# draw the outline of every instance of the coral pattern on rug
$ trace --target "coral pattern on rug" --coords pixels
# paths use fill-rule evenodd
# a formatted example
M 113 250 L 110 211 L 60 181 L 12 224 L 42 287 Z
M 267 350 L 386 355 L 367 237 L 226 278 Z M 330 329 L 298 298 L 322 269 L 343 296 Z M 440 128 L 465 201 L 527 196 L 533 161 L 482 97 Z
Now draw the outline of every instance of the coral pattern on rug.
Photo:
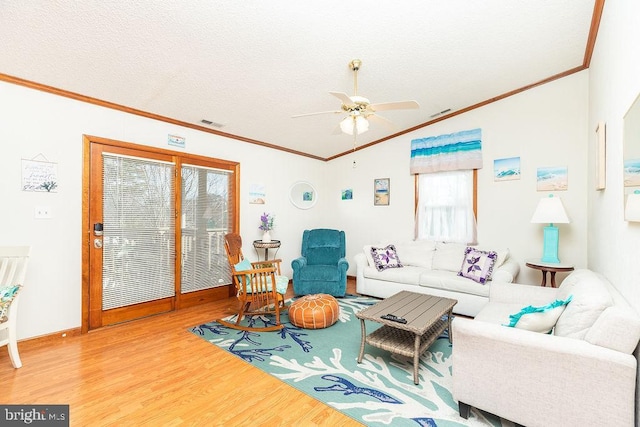
M 362 364 L 357 362 L 361 339 L 360 321 L 354 313 L 378 302 L 371 297 L 349 296 L 339 299 L 340 317 L 336 324 L 325 329 L 301 329 L 291 324 L 286 314 L 281 317 L 284 329 L 273 332 L 240 331 L 212 322 L 193 327 L 190 331 L 247 362 L 340 411 L 362 423 L 371 426 L 510 426 L 514 424 L 473 408 L 468 421 L 458 415 L 458 405 L 451 395 L 451 345 L 446 331 L 420 358 L 419 385 L 413 383 L 413 360 L 366 345 Z M 267 326 L 274 323 L 271 316 L 254 316 L 243 320 L 255 326 Z M 367 334 L 381 325 L 367 321 Z

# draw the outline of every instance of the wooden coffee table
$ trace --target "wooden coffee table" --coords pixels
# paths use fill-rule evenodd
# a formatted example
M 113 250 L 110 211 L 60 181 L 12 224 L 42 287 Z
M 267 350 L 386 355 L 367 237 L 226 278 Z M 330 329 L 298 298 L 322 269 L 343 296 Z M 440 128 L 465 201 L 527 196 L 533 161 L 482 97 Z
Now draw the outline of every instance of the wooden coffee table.
M 406 291 L 402 291 L 355 314 L 361 320 L 361 330 L 362 336 L 359 356 L 356 362 L 361 363 L 364 353 L 365 343 L 378 348 L 409 357 L 413 357 L 414 373 L 414 384 L 419 384 L 418 374 L 419 358 L 443 331 L 448 328 L 450 333 L 452 308 L 456 304 L 457 300 Z M 383 324 L 384 325 L 368 335 L 366 333 L 365 319 Z M 392 314 L 398 317 L 406 319 L 407 323 L 400 323 L 379 317 L 387 314 Z M 447 319 L 443 320 L 444 314 L 448 315 Z M 449 340 L 451 343 L 451 333 L 449 334 Z

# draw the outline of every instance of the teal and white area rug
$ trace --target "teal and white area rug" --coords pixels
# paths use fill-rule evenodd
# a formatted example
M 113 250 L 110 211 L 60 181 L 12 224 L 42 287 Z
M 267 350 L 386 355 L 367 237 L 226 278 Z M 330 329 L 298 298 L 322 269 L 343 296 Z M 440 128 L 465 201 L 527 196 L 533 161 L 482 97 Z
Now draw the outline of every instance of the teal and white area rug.
M 419 385 L 413 383 L 413 360 L 366 345 L 362 363 L 357 363 L 361 339 L 360 320 L 355 317 L 356 312 L 378 302 L 371 297 L 349 296 L 338 299 L 341 310 L 339 321 L 331 327 L 314 330 L 297 328 L 290 323 L 286 314 L 281 319 L 285 327 L 277 332 L 248 332 L 228 328 L 214 321 L 191 328 L 191 332 L 343 413 L 368 426 L 512 426 L 513 424 L 473 408 L 468 421 L 458 415 L 458 405 L 451 395 L 451 348 L 446 331 L 420 358 Z M 273 324 L 273 316 L 254 316 L 245 320 L 259 327 Z M 367 321 L 367 334 L 381 325 Z

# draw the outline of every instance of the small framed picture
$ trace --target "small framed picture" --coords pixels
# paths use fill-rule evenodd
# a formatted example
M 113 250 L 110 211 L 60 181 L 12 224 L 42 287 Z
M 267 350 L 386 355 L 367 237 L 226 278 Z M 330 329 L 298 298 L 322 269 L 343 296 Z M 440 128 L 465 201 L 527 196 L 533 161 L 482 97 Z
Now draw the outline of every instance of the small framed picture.
M 311 191 L 304 191 L 302 195 L 302 200 L 305 202 L 309 202 L 313 201 L 313 192 Z
M 640 157 L 635 159 L 625 159 L 623 163 L 624 165 L 624 187 L 635 187 L 640 186 Z
M 494 159 L 494 181 L 520 180 L 521 171 L 520 162 L 520 157 L 513 157 L 509 158 Z
M 566 191 L 568 188 L 568 169 L 565 165 L 560 167 L 539 167 L 537 170 L 537 191 Z
M 344 200 L 352 200 L 353 198 L 353 189 L 349 188 L 345 189 L 343 189 L 341 193 L 341 199 Z
M 390 197 L 390 178 L 383 178 L 381 179 L 374 179 L 374 206 L 380 206 L 389 205 Z

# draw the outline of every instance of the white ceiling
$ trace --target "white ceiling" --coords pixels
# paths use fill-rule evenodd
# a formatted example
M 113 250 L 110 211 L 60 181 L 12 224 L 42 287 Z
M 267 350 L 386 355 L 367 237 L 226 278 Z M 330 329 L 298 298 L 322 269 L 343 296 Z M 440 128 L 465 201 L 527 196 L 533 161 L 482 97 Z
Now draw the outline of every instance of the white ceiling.
M 355 57 L 363 61 L 358 77 L 358 94 L 375 103 L 406 100 L 418 100 L 421 109 L 388 111 L 382 115 L 396 124 L 394 130 L 373 122 L 369 131 L 357 137 L 358 147 L 431 121 L 432 115 L 449 108 L 455 112 L 584 65 L 595 0 L 426 0 L 361 2 L 330 0 L 308 2 L 289 0 L 172 0 L 118 0 L 88 1 L 52 0 L 5 0 L 0 3 L 0 73 L 195 125 L 203 118 L 225 125 L 210 129 L 327 159 L 353 149 L 353 138 L 345 134 L 332 134 L 342 115 L 329 114 L 292 119 L 291 115 L 340 109 L 340 101 L 327 92 L 334 91 L 353 95 L 353 73 L 347 64 Z

